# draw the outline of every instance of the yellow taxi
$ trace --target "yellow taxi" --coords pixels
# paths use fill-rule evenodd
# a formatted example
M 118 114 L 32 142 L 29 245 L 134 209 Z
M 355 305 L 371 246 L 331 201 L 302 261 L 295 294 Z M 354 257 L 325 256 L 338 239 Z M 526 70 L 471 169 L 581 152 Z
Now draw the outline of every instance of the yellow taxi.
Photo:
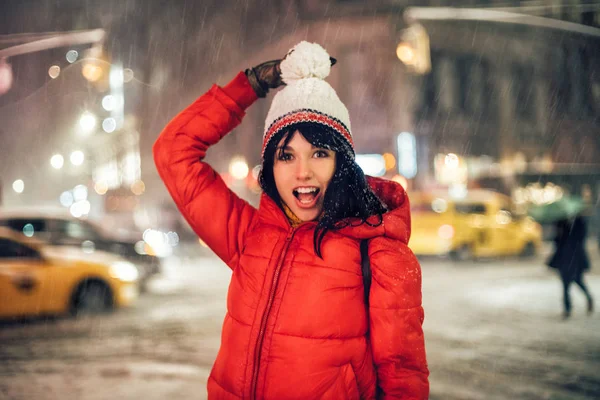
M 0 228 L 0 318 L 7 318 L 31 316 L 46 314 L 56 315 L 70 312 L 74 314 L 96 313 L 131 304 L 138 297 L 138 272 L 135 266 L 117 256 L 107 253 L 87 250 L 80 247 L 54 247 L 6 228 Z
M 410 194 L 412 221 L 412 232 L 409 246 L 416 255 L 448 255 L 459 260 L 483 257 L 517 255 L 525 257 L 535 255 L 541 245 L 542 237 L 542 227 L 532 219 L 523 215 L 516 215 L 510 197 L 491 191 L 478 189 L 468 191 L 465 195 L 458 197 L 450 196 L 447 191 L 431 192 L 417 192 Z

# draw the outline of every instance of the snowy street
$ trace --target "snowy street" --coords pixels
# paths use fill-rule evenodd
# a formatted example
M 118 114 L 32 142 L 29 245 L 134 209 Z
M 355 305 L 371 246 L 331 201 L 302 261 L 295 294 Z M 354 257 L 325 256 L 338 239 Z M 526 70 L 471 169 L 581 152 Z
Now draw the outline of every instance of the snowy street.
M 426 315 L 425 331 L 431 378 L 431 399 L 600 399 L 600 313 L 586 316 L 584 298 L 577 287 L 572 287 L 574 313 L 569 321 L 561 321 L 562 291 L 560 280 L 542 265 L 544 254 L 526 262 L 516 259 L 480 261 L 460 264 L 438 259 L 422 259 L 424 303 Z M 123 399 L 206 398 L 206 380 L 218 347 L 229 274 L 228 269 L 212 256 L 172 258 L 166 263 L 163 278 L 152 283 L 151 292 L 141 297 L 135 307 L 105 316 L 81 320 L 63 319 L 0 324 L 0 399 Z M 586 277 L 593 295 L 600 300 L 600 266 L 597 248 L 590 247 L 594 268 Z

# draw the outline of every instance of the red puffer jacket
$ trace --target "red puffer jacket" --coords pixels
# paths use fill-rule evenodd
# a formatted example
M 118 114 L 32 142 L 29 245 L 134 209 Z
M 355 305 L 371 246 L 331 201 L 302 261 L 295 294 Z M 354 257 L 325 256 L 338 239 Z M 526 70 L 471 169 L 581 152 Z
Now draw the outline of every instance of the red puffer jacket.
M 233 271 L 227 299 L 227 313 L 223 324 L 222 343 L 208 382 L 208 398 L 213 399 L 427 399 L 429 387 L 422 325 L 424 316 L 421 304 L 421 274 L 418 262 L 407 246 L 410 229 L 408 198 L 401 186 L 393 182 L 370 178 L 370 185 L 391 210 L 385 214 L 383 224 L 373 228 L 365 224 L 327 233 L 322 243 L 322 259 L 316 256 L 313 249 L 314 222 L 305 222 L 293 230 L 282 210 L 264 193 L 258 210 L 235 195 L 213 169 L 202 161 L 209 146 L 214 144 L 241 122 L 245 109 L 257 99 L 244 74 L 240 74 L 224 88 L 214 86 L 169 123 L 154 145 L 154 157 L 160 175 L 180 210 L 195 231 Z M 360 239 L 369 239 L 369 251 L 372 273 L 369 318 L 364 305 L 360 249 Z

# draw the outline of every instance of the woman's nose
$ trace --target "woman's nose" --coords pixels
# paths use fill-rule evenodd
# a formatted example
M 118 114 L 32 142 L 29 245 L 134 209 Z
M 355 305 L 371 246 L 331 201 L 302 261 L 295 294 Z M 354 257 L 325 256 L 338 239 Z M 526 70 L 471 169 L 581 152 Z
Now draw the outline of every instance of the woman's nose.
M 312 177 L 312 170 L 310 164 L 307 160 L 299 160 L 297 164 L 296 170 L 297 178 L 300 179 L 304 180 L 308 179 Z

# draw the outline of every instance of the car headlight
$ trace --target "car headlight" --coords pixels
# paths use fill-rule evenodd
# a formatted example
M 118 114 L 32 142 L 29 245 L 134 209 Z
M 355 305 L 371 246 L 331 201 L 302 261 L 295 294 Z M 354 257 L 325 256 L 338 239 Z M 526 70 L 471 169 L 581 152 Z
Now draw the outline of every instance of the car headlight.
M 139 275 L 138 271 L 134 264 L 126 261 L 118 261 L 111 264 L 110 267 L 109 272 L 112 277 L 120 280 L 126 282 L 133 282 L 138 279 Z

